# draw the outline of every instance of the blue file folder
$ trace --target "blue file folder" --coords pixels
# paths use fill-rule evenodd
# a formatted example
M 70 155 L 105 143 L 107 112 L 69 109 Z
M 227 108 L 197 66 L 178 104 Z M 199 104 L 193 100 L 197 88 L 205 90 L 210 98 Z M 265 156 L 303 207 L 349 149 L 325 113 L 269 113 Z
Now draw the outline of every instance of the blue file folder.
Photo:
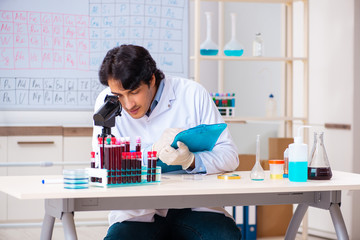
M 257 236 L 256 214 L 256 206 L 244 206 L 245 219 L 244 222 L 245 234 L 245 238 L 243 239 L 250 240 L 256 240 Z
M 233 209 L 234 213 L 234 217 L 237 227 L 241 228 L 242 238 L 240 239 L 245 240 L 245 235 L 244 222 L 245 218 L 244 211 L 244 206 L 234 206 Z
M 224 130 L 228 125 L 225 123 L 221 123 L 219 124 L 209 124 L 211 125 L 203 124 L 199 125 L 181 132 L 176 135 L 173 142 L 170 146 L 176 149 L 178 148 L 177 141 L 181 141 L 189 148 L 190 152 L 211 151 L 215 145 L 219 137 Z

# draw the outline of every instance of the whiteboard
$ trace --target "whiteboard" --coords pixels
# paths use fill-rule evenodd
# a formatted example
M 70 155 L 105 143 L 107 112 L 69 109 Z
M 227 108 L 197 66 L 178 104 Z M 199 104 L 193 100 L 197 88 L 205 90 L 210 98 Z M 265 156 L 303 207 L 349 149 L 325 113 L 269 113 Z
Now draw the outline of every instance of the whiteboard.
M 188 0 L 56 0 L 0 0 L 0 110 L 92 110 L 97 96 L 104 87 L 98 81 L 98 70 L 105 55 L 109 49 L 124 44 L 132 44 L 144 46 L 150 52 L 160 69 L 166 74 L 188 77 Z

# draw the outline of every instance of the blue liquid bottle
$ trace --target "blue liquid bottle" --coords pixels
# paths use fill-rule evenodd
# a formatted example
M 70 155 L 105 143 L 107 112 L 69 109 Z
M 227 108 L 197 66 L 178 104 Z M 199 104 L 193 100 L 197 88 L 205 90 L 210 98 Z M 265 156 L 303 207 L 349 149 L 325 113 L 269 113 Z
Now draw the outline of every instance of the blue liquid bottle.
M 298 128 L 298 136 L 294 138 L 294 143 L 289 145 L 289 167 L 288 176 L 290 181 L 293 182 L 306 182 L 308 178 L 307 170 L 308 166 L 308 148 L 307 144 L 303 143 L 303 139 L 300 132 L 302 128 L 308 127 L 310 126 L 302 126 Z
M 205 12 L 207 23 L 207 37 L 205 41 L 200 45 L 200 53 L 201 55 L 210 56 L 214 56 L 218 54 L 218 48 L 217 44 L 214 43 L 211 38 L 211 19 L 212 13 L 210 12 Z
M 236 39 L 236 15 L 235 13 L 231 13 L 230 16 L 231 16 L 232 28 L 232 33 L 231 40 L 225 45 L 224 50 L 224 54 L 227 56 L 234 56 L 238 57 L 242 56 L 244 52 L 244 48 L 242 44 Z

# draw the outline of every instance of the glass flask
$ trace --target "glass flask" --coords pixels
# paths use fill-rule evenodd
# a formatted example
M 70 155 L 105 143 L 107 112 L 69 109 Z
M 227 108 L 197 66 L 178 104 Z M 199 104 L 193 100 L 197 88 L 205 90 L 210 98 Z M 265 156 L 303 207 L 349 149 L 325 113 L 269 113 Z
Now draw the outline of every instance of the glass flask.
M 332 175 L 332 173 L 326 152 L 324 144 L 323 137 L 324 133 L 322 132 L 316 133 L 315 131 L 314 136 L 314 142 L 310 157 L 311 161 L 309 162 L 308 169 L 308 179 L 315 180 L 327 180 L 331 179 Z
M 224 50 L 224 54 L 227 56 L 242 56 L 244 51 L 244 47 L 243 46 L 236 38 L 236 14 L 234 13 L 230 13 L 231 19 L 231 24 L 232 22 L 231 29 L 231 38 L 229 42 L 225 45 Z
M 211 37 L 212 33 L 211 30 L 212 24 L 211 20 L 212 14 L 211 12 L 205 12 L 207 24 L 207 35 L 206 39 L 200 46 L 200 54 L 203 55 L 209 56 L 213 56 L 217 55 L 219 50 L 217 44 L 212 41 Z
M 263 41 L 261 33 L 257 33 L 254 41 L 253 42 L 253 56 L 263 56 L 264 54 L 264 48 Z
M 252 169 L 250 174 L 250 178 L 253 180 L 258 181 L 263 181 L 265 177 L 265 173 L 260 163 L 260 135 L 257 135 L 256 144 L 256 161 L 253 168 Z

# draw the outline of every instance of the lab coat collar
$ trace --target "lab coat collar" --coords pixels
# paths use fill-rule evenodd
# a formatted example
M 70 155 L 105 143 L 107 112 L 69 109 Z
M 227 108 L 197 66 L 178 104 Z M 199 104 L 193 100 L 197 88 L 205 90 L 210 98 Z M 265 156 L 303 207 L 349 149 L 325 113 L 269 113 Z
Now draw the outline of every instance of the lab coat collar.
M 168 111 L 171 107 L 172 101 L 174 101 L 176 99 L 174 86 L 172 80 L 170 79 L 165 78 L 161 81 L 164 81 L 164 87 L 160 100 L 157 105 L 153 110 L 148 118 L 149 120 L 152 119 L 166 111 Z

